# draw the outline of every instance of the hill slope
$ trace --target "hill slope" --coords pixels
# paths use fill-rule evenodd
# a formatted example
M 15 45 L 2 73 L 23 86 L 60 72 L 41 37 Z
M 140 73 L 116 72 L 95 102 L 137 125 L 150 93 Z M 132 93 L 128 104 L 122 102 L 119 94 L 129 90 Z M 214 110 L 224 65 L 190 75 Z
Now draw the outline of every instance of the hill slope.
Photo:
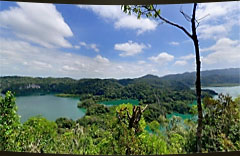
M 202 86 L 223 86 L 236 85 L 240 85 L 240 68 L 230 68 L 228 69 L 222 69 L 212 70 L 202 71 L 201 74 L 201 78 Z M 194 86 L 195 82 L 196 75 L 195 72 L 185 72 L 187 73 L 179 74 L 167 75 L 163 77 L 162 77 L 159 79 L 171 81 L 181 82 L 186 85 L 191 87 Z

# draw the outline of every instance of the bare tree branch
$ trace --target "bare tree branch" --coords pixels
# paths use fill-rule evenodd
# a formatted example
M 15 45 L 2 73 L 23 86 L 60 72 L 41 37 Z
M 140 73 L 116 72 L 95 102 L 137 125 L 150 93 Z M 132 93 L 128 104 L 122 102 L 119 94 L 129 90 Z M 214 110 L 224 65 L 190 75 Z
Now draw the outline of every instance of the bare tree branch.
M 153 8 L 153 10 L 157 15 L 160 19 L 167 23 L 180 29 L 188 36 L 191 38 L 192 38 L 192 35 L 183 27 L 168 20 L 164 18 L 159 14 L 155 8 Z
M 210 14 L 208 14 L 198 19 L 198 21 L 199 21 L 207 17 L 208 16 L 210 16 Z
M 141 114 L 142 113 L 147 109 L 148 105 L 147 105 L 141 110 Z
M 127 114 L 129 121 L 131 118 L 131 117 L 128 110 L 127 109 Z
M 185 13 L 184 12 L 182 9 L 182 6 L 180 9 L 180 12 L 188 22 L 191 22 L 191 17 Z

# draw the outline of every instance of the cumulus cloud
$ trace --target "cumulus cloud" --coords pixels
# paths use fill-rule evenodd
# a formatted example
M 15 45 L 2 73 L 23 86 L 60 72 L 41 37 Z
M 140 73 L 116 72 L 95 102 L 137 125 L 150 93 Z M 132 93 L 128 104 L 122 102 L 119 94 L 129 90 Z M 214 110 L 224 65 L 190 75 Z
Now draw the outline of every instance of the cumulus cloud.
M 227 36 L 232 29 L 232 28 L 234 24 L 235 23 L 227 22 L 226 23 L 217 25 L 205 24 L 201 25 L 198 30 L 200 34 L 199 38 L 200 37 L 202 39 L 216 39 Z
M 165 70 L 158 71 L 156 67 L 146 63 L 145 62 L 144 66 L 135 62 L 114 62 L 100 55 L 93 58 L 73 53 L 63 52 L 56 49 L 52 49 L 41 47 L 34 46 L 24 41 L 2 38 L 0 38 L 0 55 L 1 75 L 18 75 L 39 76 L 72 77 L 77 79 L 82 78 L 130 78 L 142 76 L 146 74 L 154 74 L 161 75 L 165 74 Z
M 230 2 L 232 3 L 226 2 L 220 2 L 216 3 L 203 3 L 199 4 L 198 8 L 196 13 L 198 18 L 205 17 L 203 16 L 210 15 L 203 20 L 206 22 L 210 20 L 220 20 L 217 18 L 221 17 L 221 18 L 227 15 L 231 14 L 236 11 L 239 11 L 239 2 Z
M 218 3 L 204 3 L 200 4 L 197 10 L 197 17 L 198 19 L 203 17 L 206 16 L 203 20 L 202 18 L 198 31 L 199 33 L 199 37 L 202 39 L 213 39 L 217 40 L 221 37 L 227 37 L 232 29 L 232 27 L 239 24 L 240 17 L 239 16 L 240 11 L 239 8 L 239 2 L 230 2 L 232 3 L 226 2 L 220 2 Z
M 121 7 L 119 6 L 114 5 L 110 6 L 104 5 L 79 5 L 78 7 L 85 9 L 88 9 L 92 11 L 101 17 L 106 20 L 110 20 L 114 22 L 114 27 L 118 29 L 123 28 L 131 29 L 136 30 L 138 35 L 148 31 L 152 31 L 156 29 L 157 25 L 157 22 L 153 20 L 146 18 L 137 19 L 136 15 L 132 15 L 130 16 L 126 14 L 121 11 Z
M 107 58 L 100 56 L 102 55 L 97 55 L 95 58 L 96 61 L 100 63 L 109 63 L 109 60 Z
M 149 61 L 150 60 L 161 65 L 163 65 L 173 60 L 174 60 L 174 56 L 169 54 L 165 52 L 161 52 L 163 53 L 158 54 L 160 55 L 149 57 Z
M 8 28 L 12 32 L 18 37 L 25 40 L 35 43 L 48 48 L 59 47 L 63 47 L 68 48 L 73 46 L 64 38 L 74 36 L 70 28 L 62 16 L 57 10 L 55 6 L 52 4 L 28 3 L 17 3 L 17 7 L 10 7 L 10 9 L 1 11 L 0 14 L 0 27 Z
M 238 40 L 232 40 L 228 38 L 223 38 L 216 41 L 216 44 L 208 48 L 203 49 L 202 51 L 207 52 L 207 51 L 211 53 L 202 58 L 203 64 L 204 65 L 205 63 L 205 67 L 219 68 L 238 67 L 239 67 L 240 53 L 239 54 L 240 45 L 240 41 Z
M 114 45 L 114 49 L 122 52 L 118 55 L 123 56 L 133 56 L 142 52 L 143 50 L 144 49 L 148 47 L 149 47 L 142 43 L 141 44 L 131 41 L 129 41 L 125 43 L 119 43 Z
M 80 44 L 79 49 L 82 45 L 82 47 L 86 47 L 85 48 L 94 50 L 95 52 L 99 52 L 99 49 L 98 49 L 96 44 L 94 43 L 88 44 L 85 42 L 79 42 L 79 46 Z
M 138 20 L 136 16 L 131 16 L 127 15 L 117 20 L 114 24 L 115 28 L 124 28 L 133 29 L 137 30 L 137 34 L 139 35 L 147 31 L 154 30 L 155 30 L 155 29 L 157 25 L 158 24 L 154 21 L 150 21 L 152 20 L 145 18 L 139 19 Z

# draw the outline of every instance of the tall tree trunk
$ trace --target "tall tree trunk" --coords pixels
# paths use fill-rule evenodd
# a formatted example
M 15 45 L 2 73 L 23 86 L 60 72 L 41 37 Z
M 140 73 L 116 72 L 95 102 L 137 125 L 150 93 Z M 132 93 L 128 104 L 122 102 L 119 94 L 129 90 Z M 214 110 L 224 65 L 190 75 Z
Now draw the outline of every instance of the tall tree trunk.
M 203 115 L 202 111 L 201 98 L 201 77 L 200 73 L 201 63 L 200 58 L 199 45 L 196 30 L 196 25 L 195 20 L 196 20 L 195 16 L 196 11 L 197 3 L 194 3 L 193 13 L 191 21 L 192 25 L 192 39 L 194 43 L 196 58 L 196 80 L 195 84 L 196 88 L 197 101 L 198 115 L 198 125 L 196 134 L 197 136 L 197 152 L 202 152 L 202 126 L 203 128 L 202 121 Z
M 159 10 L 158 10 L 152 5 L 146 5 L 140 6 L 146 9 L 143 11 L 139 11 L 139 7 L 137 4 L 136 9 L 138 11 L 133 11 L 136 12 L 140 17 L 143 13 L 146 14 L 153 11 L 155 13 L 154 15 L 155 19 L 157 17 L 159 17 L 159 19 L 166 23 L 176 27 L 183 31 L 187 36 L 191 38 L 194 44 L 196 57 L 196 80 L 195 84 L 196 88 L 197 104 L 198 110 L 198 125 L 196 135 L 197 141 L 196 148 L 197 152 L 202 152 L 202 132 L 203 126 L 202 121 L 203 117 L 201 101 L 201 84 L 200 71 L 201 67 L 200 56 L 199 46 L 198 39 L 196 31 L 198 24 L 196 27 L 196 23 L 199 24 L 197 21 L 196 17 L 196 13 L 197 3 L 194 3 L 191 21 L 192 34 L 190 33 L 182 26 L 170 21 L 167 19 L 161 16 Z M 180 11 L 189 22 L 189 16 L 185 14 L 186 13 Z M 129 9 L 129 7 L 125 7 L 124 9 L 127 11 L 123 11 L 127 13 Z

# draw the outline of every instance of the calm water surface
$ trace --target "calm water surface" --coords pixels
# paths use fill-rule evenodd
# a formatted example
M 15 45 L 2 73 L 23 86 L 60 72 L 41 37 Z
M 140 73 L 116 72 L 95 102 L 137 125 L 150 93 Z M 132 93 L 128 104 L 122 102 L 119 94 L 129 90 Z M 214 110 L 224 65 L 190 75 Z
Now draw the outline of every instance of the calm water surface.
M 239 96 L 240 96 L 240 86 L 234 86 L 232 87 L 205 87 L 202 89 L 209 89 L 213 90 L 219 94 L 221 93 L 226 94 L 228 94 L 234 98 L 232 99 L 234 99 Z M 217 97 L 216 95 L 215 98 Z
M 53 95 L 44 95 L 42 96 L 24 96 L 16 97 L 16 103 L 18 107 L 18 113 L 21 117 L 21 122 L 25 122 L 29 117 L 40 115 L 48 119 L 53 121 L 60 117 L 67 117 L 72 119 L 75 120 L 84 116 L 86 110 L 77 108 L 77 104 L 79 100 L 78 98 L 73 98 L 57 97 Z M 203 89 L 210 89 L 215 91 L 218 93 L 230 94 L 233 98 L 235 98 L 240 95 L 240 86 L 236 86 L 234 87 L 206 87 Z M 129 102 L 138 105 L 138 101 L 136 100 L 118 100 L 114 101 L 102 102 L 103 104 L 110 105 L 117 105 L 123 103 L 127 103 Z M 174 114 L 170 114 L 166 117 L 170 118 L 174 115 L 182 117 L 183 119 L 190 118 L 191 118 L 191 114 L 184 114 L 172 113 Z
M 82 117 L 85 113 L 83 109 L 81 109 L 77 108 L 77 104 L 79 100 L 78 98 L 69 98 L 57 97 L 53 95 L 45 95 L 41 96 L 24 96 L 16 97 L 16 103 L 18 107 L 18 113 L 21 117 L 21 122 L 25 122 L 29 118 L 33 116 L 41 115 L 49 120 L 55 121 L 57 118 L 62 117 L 67 117 L 72 119 L 75 120 Z

